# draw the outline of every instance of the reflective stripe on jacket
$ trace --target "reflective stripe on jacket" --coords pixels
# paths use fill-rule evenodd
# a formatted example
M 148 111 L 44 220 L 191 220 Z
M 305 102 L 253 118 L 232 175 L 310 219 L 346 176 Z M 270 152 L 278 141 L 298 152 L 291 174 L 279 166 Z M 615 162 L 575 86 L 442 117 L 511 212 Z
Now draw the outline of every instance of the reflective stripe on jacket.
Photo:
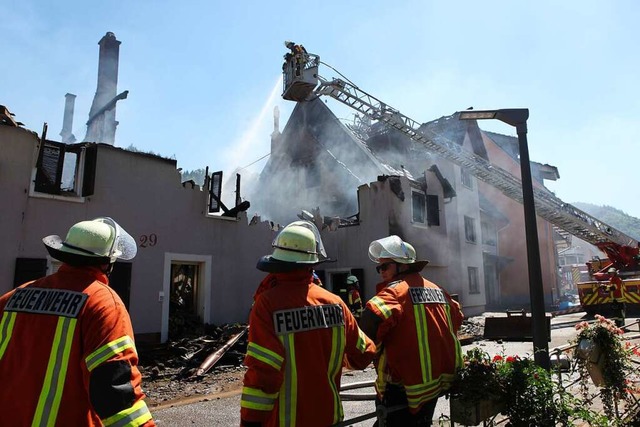
M 141 376 L 137 368 L 138 358 L 135 348 L 130 318 L 120 298 L 107 284 L 109 279 L 98 269 L 90 267 L 78 268 L 63 264 L 57 273 L 24 285 L 0 297 L 0 376 L 2 383 L 0 390 L 0 402 L 11 410 L 2 411 L 2 425 L 24 426 L 155 426 L 147 406 L 140 386 Z
M 275 274 L 277 284 L 257 297 L 250 316 L 249 340 L 245 361 L 248 370 L 245 375 L 241 400 L 241 419 L 246 422 L 261 422 L 264 427 L 307 426 L 328 426 L 343 420 L 343 413 L 339 394 L 342 366 L 363 370 L 375 356 L 375 345 L 358 327 L 354 318 L 344 303 L 339 297 L 312 283 L 311 273 L 303 272 Z
M 378 378 L 376 382 L 376 389 L 381 397 L 388 382 L 404 386 L 411 412 L 416 413 L 424 403 L 438 397 L 441 392 L 449 388 L 457 367 L 462 367 L 462 356 L 461 347 L 456 335 L 461 325 L 463 316 L 458 303 L 452 300 L 446 292 L 436 285 L 421 277 L 419 273 L 412 273 L 395 282 L 391 282 L 367 303 L 366 307 L 381 319 L 376 340 L 383 350 L 377 361 Z

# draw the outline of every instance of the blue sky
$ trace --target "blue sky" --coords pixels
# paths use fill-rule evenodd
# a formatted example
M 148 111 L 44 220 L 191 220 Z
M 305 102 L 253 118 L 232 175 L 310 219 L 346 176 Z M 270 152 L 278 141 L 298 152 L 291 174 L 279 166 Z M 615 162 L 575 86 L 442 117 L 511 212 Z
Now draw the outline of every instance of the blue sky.
M 112 0 L 107 2 L 3 0 L 1 17 L 0 104 L 6 105 L 28 128 L 40 133 L 44 121 L 49 123 L 49 137 L 57 138 L 62 126 L 65 93 L 77 94 L 73 133 L 82 139 L 97 81 L 98 41 L 109 30 L 121 41 L 118 91 L 130 90 L 128 99 L 118 102 L 116 144 L 175 157 L 179 167 L 189 170 L 209 166 L 211 170 L 243 168 L 269 152 L 269 135 L 273 128 L 272 107 L 280 106 L 282 128 L 294 105 L 281 99 L 279 80 L 285 39 L 301 43 L 360 87 L 415 120 L 425 122 L 472 106 L 476 109 L 529 107 L 528 137 L 531 160 L 558 166 L 561 180 L 547 185 L 564 201 L 610 205 L 640 218 L 638 179 L 640 120 L 640 58 L 638 54 L 640 3 L 632 0 L 606 1 L 583 0 L 519 2 L 507 0 L 409 1 L 230 2 L 216 1 Z M 513 129 L 499 123 L 481 122 L 483 129 L 514 135 Z M 326 102 L 339 117 L 348 118 L 352 111 L 330 99 Z M 319 71 L 325 77 L 338 77 L 326 66 Z M 265 160 L 245 169 L 257 174 Z

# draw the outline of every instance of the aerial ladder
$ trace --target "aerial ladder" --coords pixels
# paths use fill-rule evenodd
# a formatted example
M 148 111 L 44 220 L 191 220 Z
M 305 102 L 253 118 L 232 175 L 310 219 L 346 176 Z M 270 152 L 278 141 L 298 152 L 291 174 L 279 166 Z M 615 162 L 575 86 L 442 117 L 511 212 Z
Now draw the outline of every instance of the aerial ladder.
M 445 136 L 412 119 L 361 89 L 347 79 L 333 78 L 329 80 L 319 76 L 320 57 L 305 50 L 292 48 L 292 53 L 286 55 L 283 67 L 283 99 L 299 102 L 309 101 L 321 96 L 328 96 L 357 111 L 372 121 L 379 122 L 399 131 L 431 152 L 465 169 L 479 179 L 493 186 L 513 200 L 523 203 L 522 183 L 520 179 L 509 172 L 453 142 Z M 561 230 L 596 246 L 606 254 L 608 258 L 587 263 L 594 281 L 577 284 L 582 305 L 589 312 L 610 301 L 601 291 L 603 283 L 609 279 L 608 270 L 612 267 L 617 269 L 629 289 L 626 298 L 628 302 L 640 304 L 640 248 L 638 241 L 570 204 L 564 202 L 543 186 L 537 186 L 533 188 L 536 214 Z M 458 113 L 444 119 L 458 120 Z M 332 66 L 321 63 L 337 72 Z M 596 292 L 601 297 L 595 298 Z

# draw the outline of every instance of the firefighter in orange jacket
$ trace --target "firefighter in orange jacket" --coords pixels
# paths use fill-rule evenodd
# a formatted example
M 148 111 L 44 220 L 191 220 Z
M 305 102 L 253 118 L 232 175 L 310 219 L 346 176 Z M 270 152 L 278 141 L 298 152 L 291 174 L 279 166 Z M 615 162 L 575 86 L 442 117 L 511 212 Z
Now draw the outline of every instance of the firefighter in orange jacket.
M 358 277 L 351 275 L 346 278 L 347 290 L 347 304 L 352 313 L 357 320 L 359 320 L 363 309 L 362 302 L 359 291 L 360 290 Z
M 390 236 L 372 242 L 369 247 L 369 257 L 378 264 L 376 268 L 384 281 L 380 291 L 367 303 L 360 322 L 362 330 L 376 342 L 379 354 L 376 361 L 378 375 L 375 385 L 377 393 L 378 414 L 387 427 L 402 426 L 419 426 L 430 425 L 437 401 L 441 393 L 449 388 L 457 368 L 462 367 L 462 352 L 457 336 L 463 317 L 460 307 L 443 289 L 419 275 L 429 261 L 416 261 L 416 253 L 413 246 L 403 241 L 397 236 Z M 404 408 L 392 412 L 386 410 L 399 405 Z
M 363 369 L 370 363 L 375 355 L 375 345 L 358 327 L 356 321 L 342 299 L 312 282 L 312 268 L 322 261 L 318 255 L 326 256 L 317 228 L 309 221 L 297 221 L 282 229 L 273 243 L 273 254 L 260 259 L 256 267 L 274 276 L 276 285 L 258 294 L 251 312 L 249 335 L 245 364 L 248 368 L 245 375 L 241 400 L 241 425 L 245 427 L 289 426 L 324 427 L 340 422 L 344 417 L 339 393 L 342 368 Z
M 621 327 L 625 325 L 626 310 L 625 303 L 625 291 L 624 284 L 621 278 L 620 278 L 618 270 L 614 267 L 610 267 L 607 271 L 610 277 L 609 282 L 603 286 L 604 289 L 611 298 L 611 305 L 612 317 L 615 322 L 616 326 Z
M 98 218 L 91 221 L 83 221 L 71 226 L 64 242 L 56 235 L 45 237 L 43 241 L 50 255 L 63 263 L 57 272 L 38 280 L 27 283 L 0 297 L 0 400 L 3 408 L 0 424 L 8 426 L 156 426 L 144 401 L 132 327 L 126 308 L 117 294 L 108 285 L 108 276 L 116 259 L 132 259 L 138 250 L 132 237 L 110 218 Z

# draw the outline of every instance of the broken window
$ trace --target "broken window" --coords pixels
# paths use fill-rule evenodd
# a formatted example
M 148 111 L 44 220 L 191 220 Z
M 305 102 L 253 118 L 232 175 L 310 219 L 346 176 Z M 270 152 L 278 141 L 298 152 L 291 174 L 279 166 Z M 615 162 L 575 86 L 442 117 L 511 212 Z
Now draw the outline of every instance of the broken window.
M 426 215 L 426 198 L 425 193 L 418 191 L 412 190 L 412 221 L 415 223 L 419 223 L 424 224 Z
M 461 168 L 461 179 L 462 185 L 470 189 L 473 189 L 473 184 L 472 177 L 468 170 L 464 168 Z
M 475 221 L 472 217 L 464 216 L 465 235 L 467 242 L 474 243 L 476 243 L 477 240 L 476 235 L 475 225 Z
M 36 166 L 36 177 L 34 187 L 35 192 L 75 197 L 79 197 L 92 195 L 94 191 L 95 174 L 97 155 L 97 146 L 93 144 L 65 144 L 46 140 L 42 143 Z
M 431 226 L 440 226 L 440 218 L 439 201 L 437 195 L 428 195 L 421 191 L 416 190 L 412 190 L 412 222 L 414 223 L 425 224 Z
M 478 294 L 480 293 L 478 280 L 478 268 L 476 267 L 468 267 L 469 292 L 471 294 Z

